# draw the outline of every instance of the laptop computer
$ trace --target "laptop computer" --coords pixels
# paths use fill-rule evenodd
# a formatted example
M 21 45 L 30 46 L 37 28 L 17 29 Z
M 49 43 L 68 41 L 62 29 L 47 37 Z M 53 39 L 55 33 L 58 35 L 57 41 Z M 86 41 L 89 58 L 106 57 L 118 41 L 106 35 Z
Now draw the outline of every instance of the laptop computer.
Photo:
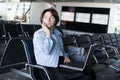
M 67 64 L 61 64 L 59 65 L 60 67 L 70 69 L 79 71 L 83 71 L 85 69 L 89 56 L 89 55 L 93 50 L 93 46 L 97 45 L 96 44 L 92 44 L 94 45 L 91 45 L 89 49 L 84 62 L 79 62 L 73 61 Z

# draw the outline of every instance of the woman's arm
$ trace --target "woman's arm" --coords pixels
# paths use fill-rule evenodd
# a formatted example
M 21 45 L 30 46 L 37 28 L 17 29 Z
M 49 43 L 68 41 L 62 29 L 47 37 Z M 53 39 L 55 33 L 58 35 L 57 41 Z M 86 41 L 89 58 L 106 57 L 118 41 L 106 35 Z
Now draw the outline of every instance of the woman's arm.
M 53 41 L 50 37 L 46 36 L 44 32 L 39 32 L 41 33 L 37 32 L 34 34 L 33 40 L 34 46 L 34 47 L 38 49 L 36 50 L 42 50 L 40 51 L 47 53 L 45 54 L 50 54 L 51 48 L 52 50 L 53 42 Z

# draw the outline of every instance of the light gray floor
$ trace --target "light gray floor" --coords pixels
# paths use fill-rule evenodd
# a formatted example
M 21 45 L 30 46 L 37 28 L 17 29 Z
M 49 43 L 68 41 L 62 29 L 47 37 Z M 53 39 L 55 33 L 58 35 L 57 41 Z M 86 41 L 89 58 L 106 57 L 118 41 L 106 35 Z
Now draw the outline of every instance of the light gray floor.
M 0 80 L 32 80 L 27 78 L 26 78 L 17 74 L 10 72 L 9 73 L 1 74 L 0 75 Z

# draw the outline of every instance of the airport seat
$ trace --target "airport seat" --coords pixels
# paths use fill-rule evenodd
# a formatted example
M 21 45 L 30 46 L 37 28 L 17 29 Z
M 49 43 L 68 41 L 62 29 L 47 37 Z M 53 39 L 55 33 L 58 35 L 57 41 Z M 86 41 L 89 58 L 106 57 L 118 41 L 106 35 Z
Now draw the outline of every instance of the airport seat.
M 105 50 L 103 49 L 106 49 L 103 45 L 99 38 L 99 35 L 102 35 L 100 34 L 94 34 L 90 36 L 90 39 L 92 44 L 96 44 L 96 46 L 94 54 L 96 62 L 96 65 L 93 66 L 93 70 L 95 71 L 96 76 L 96 80 L 105 80 L 109 79 L 110 80 L 115 80 L 113 78 L 116 78 L 114 77 L 119 75 L 119 73 L 117 72 L 118 71 L 110 67 L 112 65 L 116 63 L 117 61 L 117 60 L 113 58 L 109 58 L 107 55 Z M 109 78 L 110 76 L 111 78 Z
M 26 57 L 23 45 L 19 39 L 15 39 L 11 38 L 11 40 L 10 38 L 4 50 L 0 63 L 0 74 L 7 72 L 9 72 L 11 68 L 21 69 L 25 67 L 25 64 L 27 60 Z
M 32 77 L 33 80 L 44 80 L 44 78 L 47 78 L 45 80 L 53 80 L 52 77 L 47 69 L 44 67 L 36 64 L 35 58 L 33 50 L 33 44 L 31 39 L 28 40 L 27 38 L 26 40 L 22 40 L 26 53 L 28 63 L 25 65 L 29 66 L 30 73 Z M 63 74 L 64 74 L 64 77 L 65 75 L 66 80 L 77 80 L 78 76 L 79 78 L 83 76 L 82 75 L 80 72 L 76 71 L 70 71 L 69 69 L 69 72 L 75 72 L 73 73 L 65 74 L 66 72 L 64 73 L 64 71 L 68 71 L 64 69 Z M 61 68 L 59 68 L 61 72 L 63 69 Z M 43 75 L 44 74 L 46 75 Z
M 45 67 L 36 64 L 36 61 L 35 60 L 34 52 L 33 52 L 33 42 L 32 42 L 32 39 L 24 39 L 24 40 L 22 40 L 22 42 L 24 46 L 25 52 L 27 58 L 27 63 L 26 64 L 27 67 L 29 67 L 30 74 L 32 78 L 32 80 L 52 80 L 52 79 L 47 69 Z M 45 77 L 46 79 L 44 79 Z M 45 76 L 43 77 L 43 76 Z M 43 75 L 44 74 L 44 75 Z
M 45 79 L 41 79 L 41 76 L 39 77 L 38 73 L 39 71 L 41 72 L 43 70 L 48 78 L 47 80 L 53 80 L 49 78 L 48 75 L 48 74 L 45 68 L 41 66 L 37 65 L 30 64 L 32 63 L 36 64 L 33 62 L 35 61 L 34 56 L 32 53 L 33 49 L 32 46 L 33 48 L 32 43 L 32 38 L 11 38 L 8 42 L 4 52 L 4 56 L 3 54 L 0 66 L 0 74 L 6 73 L 8 72 L 12 72 L 19 75 L 29 78 L 33 80 L 43 80 Z M 29 68 L 27 67 L 30 66 Z M 41 75 L 41 73 L 39 74 Z
M 95 61 L 94 65 L 95 64 L 99 64 L 99 57 L 97 60 L 97 54 L 104 56 L 101 58 L 107 57 L 107 55 L 105 54 L 103 54 L 102 48 L 103 48 L 102 44 L 99 39 L 98 36 L 99 38 L 99 34 L 95 34 L 90 36 L 89 35 L 91 44 L 96 44 L 96 46 L 94 50 L 93 57 Z M 100 58 L 100 60 L 101 60 L 101 59 Z
M 106 49 L 106 51 L 109 57 L 112 58 L 116 59 L 116 60 L 120 59 L 120 55 L 118 50 L 116 46 L 114 45 L 112 45 L 112 43 L 108 34 L 100 34 L 100 37 L 99 37 L 101 41 L 102 42 L 104 47 L 110 48 L 111 49 Z
M 120 54 L 120 43 L 118 43 L 116 38 L 115 33 L 113 33 L 109 34 L 111 33 L 108 34 L 112 43 L 112 45 L 116 47 Z
M 19 24 L 7 23 L 2 24 L 4 25 L 5 32 L 5 36 L 9 38 L 13 38 L 17 37 L 24 36 L 19 30 L 20 25 Z
M 99 38 L 99 35 L 95 34 L 91 36 L 90 35 L 91 42 L 92 44 L 96 44 L 96 47 L 94 51 L 94 55 L 93 55 L 95 60 L 97 64 L 105 64 L 107 66 L 111 64 L 116 61 L 115 59 L 111 58 L 109 58 L 107 51 L 106 53 L 106 48 L 107 50 L 110 49 L 110 50 L 112 49 L 105 46 L 103 46 L 103 45 Z
M 97 74 L 102 71 L 107 69 L 109 66 L 110 65 L 115 62 L 116 62 L 116 60 L 112 58 L 109 58 L 106 53 L 105 49 L 106 49 L 102 44 L 102 43 L 99 38 L 99 35 L 101 34 L 94 34 L 90 36 L 90 40 L 92 44 L 96 44 L 96 48 L 94 50 L 93 57 L 96 63 L 92 66 L 94 67 L 92 67 L 96 74 Z M 91 62 L 91 61 L 90 60 L 90 62 Z M 101 75 L 101 74 L 100 73 L 100 75 Z

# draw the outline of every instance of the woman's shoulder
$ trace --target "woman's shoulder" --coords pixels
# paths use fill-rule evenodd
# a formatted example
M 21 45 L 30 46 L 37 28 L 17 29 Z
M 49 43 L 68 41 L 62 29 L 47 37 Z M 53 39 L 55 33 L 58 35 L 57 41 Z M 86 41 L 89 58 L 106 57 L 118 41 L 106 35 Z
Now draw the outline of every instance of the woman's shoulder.
M 61 35 L 61 32 L 56 28 L 55 27 L 54 31 L 58 36 Z

